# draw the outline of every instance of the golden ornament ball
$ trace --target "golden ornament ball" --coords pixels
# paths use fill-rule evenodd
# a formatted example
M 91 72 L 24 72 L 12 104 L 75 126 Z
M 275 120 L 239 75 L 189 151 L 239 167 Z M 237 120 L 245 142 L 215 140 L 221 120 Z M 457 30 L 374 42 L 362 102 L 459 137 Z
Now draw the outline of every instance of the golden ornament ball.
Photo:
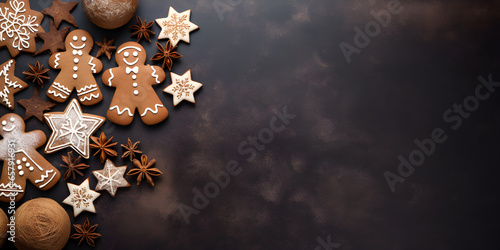
M 8 236 L 7 234 L 8 228 L 7 224 L 9 223 L 8 217 L 7 216 L 4 211 L 0 209 L 0 248 L 2 247 L 6 240 Z
M 96 25 L 102 28 L 107 29 L 114 29 L 122 26 L 129 22 L 134 15 L 137 9 L 139 0 L 82 0 L 82 5 L 84 12 L 90 21 Z
M 28 201 L 21 205 L 15 212 L 15 223 L 16 227 L 15 234 L 15 240 L 14 245 L 21 250 L 28 249 L 32 250 L 45 249 L 62 249 L 66 244 L 70 235 L 71 227 L 70 218 L 64 209 L 54 200 L 47 198 L 37 198 Z

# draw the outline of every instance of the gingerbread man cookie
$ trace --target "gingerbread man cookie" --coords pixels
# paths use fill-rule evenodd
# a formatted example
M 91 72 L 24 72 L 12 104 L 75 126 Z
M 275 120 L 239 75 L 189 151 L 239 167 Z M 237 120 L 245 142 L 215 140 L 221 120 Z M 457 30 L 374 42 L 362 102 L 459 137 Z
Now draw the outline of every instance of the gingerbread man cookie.
M 115 57 L 118 67 L 109 69 L 103 73 L 102 80 L 104 84 L 116 88 L 110 107 L 107 113 L 107 118 L 114 123 L 121 125 L 127 125 L 131 123 L 136 109 L 138 110 L 143 122 L 148 125 L 156 124 L 162 121 L 168 117 L 168 111 L 163 105 L 152 86 L 161 83 L 165 78 L 165 73 L 160 67 L 148 65 L 144 65 L 146 61 L 147 55 L 145 49 L 139 44 L 135 42 L 126 42 L 119 47 Z
M 27 179 L 38 188 L 42 190 L 48 190 L 57 183 L 60 177 L 60 172 L 35 150 L 42 146 L 46 141 L 46 136 L 41 130 L 37 130 L 25 133 L 25 123 L 21 117 L 13 113 L 9 113 L 0 118 L 0 134 L 3 138 L 0 142 L 0 160 L 3 160 L 3 167 L 2 174 L 0 178 L 0 201 L 9 202 L 11 196 L 15 196 L 15 201 L 19 200 L 23 197 L 26 184 Z
M 79 101 L 84 105 L 92 105 L 101 101 L 103 97 L 93 74 L 101 72 L 103 67 L 101 61 L 89 54 L 94 44 L 92 36 L 86 31 L 78 29 L 73 31 L 68 34 L 65 41 L 66 51 L 54 54 L 49 59 L 49 65 L 55 69 L 61 69 L 61 71 L 47 91 L 47 95 L 52 99 L 58 102 L 65 102 L 71 94 L 73 88 L 76 88 Z

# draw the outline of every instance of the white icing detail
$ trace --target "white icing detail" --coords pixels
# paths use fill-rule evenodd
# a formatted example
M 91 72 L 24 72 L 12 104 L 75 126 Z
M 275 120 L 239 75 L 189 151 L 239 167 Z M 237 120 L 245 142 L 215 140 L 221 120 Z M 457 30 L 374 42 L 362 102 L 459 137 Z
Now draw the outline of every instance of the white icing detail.
M 19 171 L 19 176 L 23 176 L 24 175 L 24 171 L 20 170 L 22 171 Z
M 35 180 L 35 182 L 36 184 L 42 182 L 47 178 L 49 177 L 49 173 L 52 173 L 53 172 L 52 168 L 51 170 L 47 170 L 45 173 L 45 175 L 41 175 L 41 178 L 39 180 Z
M 91 89 L 77 94 L 79 95 L 79 96 L 87 94 L 92 92 L 97 91 L 97 88 L 93 88 L 95 89 Z
M 152 76 L 155 77 L 156 83 L 160 83 L 159 79 L 158 79 L 159 77 L 156 73 L 156 71 L 154 67 L 152 66 L 150 66 L 153 71 Z
M 1 102 L 6 103 L 9 108 L 13 106 L 12 105 L 9 101 L 8 97 L 10 92 L 7 86 L 4 86 L 4 90 L 0 92 L 0 96 Z
M 95 99 L 99 98 L 99 93 L 95 94 L 96 95 L 92 94 L 89 96 L 84 96 L 83 98 L 79 98 L 81 99 L 79 100 L 83 102 L 87 100 L 89 101 L 93 98 L 97 98 Z
M 28 161 L 25 165 L 26 167 L 30 167 L 30 163 Z
M 76 79 L 78 78 L 78 75 L 77 74 L 73 74 L 73 78 Z
M 61 94 L 56 92 L 57 91 L 49 90 L 48 93 L 51 94 L 52 94 L 56 97 L 58 97 L 58 96 L 64 99 L 65 99 L 68 97 Z
M 72 40 L 73 38 L 73 41 L 77 41 L 78 39 L 78 37 L 77 36 L 73 36 Z
M 96 64 L 92 63 L 93 59 L 91 56 L 89 63 L 89 65 L 93 66 L 91 68 L 91 69 L 93 73 L 96 73 L 95 66 L 96 68 Z
M 18 153 L 22 153 L 28 157 L 29 161 L 30 161 L 41 171 L 43 171 L 43 169 L 27 154 L 26 153 L 23 149 L 20 150 L 15 152 Z
M 10 122 L 14 122 L 15 120 L 12 116 L 10 119 Z
M 24 162 L 28 161 L 27 160 L 26 157 L 23 157 L 22 160 Z
M 20 14 L 26 12 L 25 3 L 22 1 L 20 2 L 17 0 L 10 1 L 11 12 L 8 7 L 0 8 L 0 19 L 2 22 L 0 25 L 0 41 L 3 41 L 7 39 L 2 35 L 6 34 L 9 38 L 14 38 L 12 43 L 12 47 L 18 49 L 20 52 L 23 48 L 27 50 L 30 46 L 29 40 L 32 38 L 30 34 L 38 32 L 38 24 L 36 24 L 37 16 L 25 15 Z
M 108 84 L 111 88 L 112 84 L 111 81 L 114 77 L 113 72 L 112 74 L 112 69 L 109 70 L 111 76 L 108 80 Z
M 20 160 L 16 160 L 16 164 L 21 164 L 21 161 Z
M 138 52 L 136 51 L 134 51 L 133 54 L 134 57 L 137 57 L 138 56 Z
M 84 55 L 83 54 L 83 53 L 80 49 L 78 52 L 79 57 L 80 56 Z
M 55 89 L 57 89 L 61 91 L 66 93 L 67 94 L 71 93 L 71 90 L 63 85 L 59 83 L 55 82 L 53 84 L 54 87 L 59 87 Z
M 77 55 L 78 54 L 77 50 L 74 50 L 72 51 L 73 55 Z
M 133 63 L 129 63 L 124 57 L 123 60 L 127 65 L 132 66 L 136 64 L 138 62 L 139 58 L 136 59 Z
M 17 166 L 18 170 L 22 170 L 22 166 L 20 165 Z
M 164 107 L 164 106 L 160 104 L 156 104 L 155 106 L 155 110 L 152 109 L 148 107 L 141 115 L 141 116 L 145 116 L 148 111 L 153 112 L 151 113 L 157 114 L 159 110 L 158 111 L 158 107 Z
M 126 67 L 126 74 L 130 74 L 132 72 L 136 74 L 138 74 L 139 70 L 138 66 L 136 66 L 132 68 L 128 67 Z
M 133 93 L 135 93 L 133 94 L 137 96 L 139 93 L 139 91 L 138 90 L 134 90 Z
M 79 50 L 83 49 L 86 45 L 87 44 L 84 44 L 80 46 L 76 46 L 70 42 L 71 47 L 75 49 Z
M 121 109 L 117 106 L 119 105 L 114 105 L 116 106 L 110 107 L 110 109 L 111 111 L 115 109 L 117 109 L 118 114 L 121 115 L 126 111 L 128 112 L 128 115 L 132 117 L 133 115 L 129 108 L 124 108 L 123 110 L 119 110 Z
M 139 85 L 138 84 L 134 82 L 133 85 L 134 89 L 135 88 Z
M 24 191 L 20 185 L 14 182 L 8 182 L 7 184 L 1 183 L 0 184 L 0 196 L 10 197 L 11 196 L 15 197 L 19 193 L 25 192 Z
M 120 54 L 123 50 L 131 48 L 135 49 L 140 52 L 142 51 L 139 47 L 133 46 L 128 46 L 124 47 L 117 52 L 117 54 Z
M 7 121 L 3 120 L 5 121 L 2 121 L 2 125 L 5 126 L 7 125 Z
M 77 90 L 77 93 L 79 93 L 86 90 L 93 90 L 97 89 L 97 85 L 95 84 L 91 84 L 93 85 L 88 85 L 83 87 L 83 88 Z
M 59 65 L 58 61 L 60 60 L 59 55 L 60 57 L 60 53 L 58 53 L 55 55 L 55 59 L 54 63 L 55 63 L 54 67 L 57 68 Z
M 132 79 L 135 80 L 137 79 L 137 75 L 132 75 Z
M 78 71 L 78 66 L 74 66 L 73 69 L 75 72 Z
M 75 58 L 74 61 L 75 64 L 79 63 L 79 59 L 77 58 Z
M 54 173 L 50 179 L 45 183 L 44 184 L 39 186 L 39 188 L 43 188 L 52 181 L 55 176 L 57 173 Z
M 35 170 L 34 169 L 33 167 L 29 167 L 29 171 L 31 172 Z
M 129 52 L 125 52 L 124 55 L 124 57 L 129 57 Z
M 87 39 L 84 35 L 81 39 L 84 43 Z
M 4 127 L 3 129 L 5 132 L 9 132 L 13 131 L 16 127 L 15 125 L 11 125 L 13 126 L 9 129 L 8 129 Z

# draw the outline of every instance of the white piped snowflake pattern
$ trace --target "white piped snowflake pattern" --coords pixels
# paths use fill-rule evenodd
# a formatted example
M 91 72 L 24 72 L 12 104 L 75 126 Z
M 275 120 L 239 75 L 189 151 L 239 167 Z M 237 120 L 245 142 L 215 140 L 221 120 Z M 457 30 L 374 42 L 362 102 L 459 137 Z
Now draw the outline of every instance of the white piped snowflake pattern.
M 89 184 L 89 179 L 87 179 L 80 184 L 81 185 L 76 185 L 71 183 L 67 183 L 68 189 L 70 191 L 70 195 L 63 201 L 64 204 L 72 206 L 74 211 L 74 217 L 77 217 L 81 212 L 86 211 L 96 213 L 95 207 L 93 203 L 100 195 L 100 193 L 90 189 Z
M 4 46 L 6 40 L 11 40 L 13 44 L 6 46 L 19 50 L 14 56 L 20 51 L 30 49 L 30 41 L 33 41 L 35 36 L 33 34 L 39 32 L 41 20 L 38 16 L 28 14 L 27 12 L 40 15 L 43 17 L 43 14 L 29 9 L 29 3 L 21 0 L 11 0 L 4 4 L 0 4 L 0 42 L 4 42 Z
M 191 11 L 187 10 L 179 14 L 174 8 L 170 7 L 168 17 L 164 18 L 160 18 L 155 20 L 162 29 L 157 39 L 164 39 L 169 38 L 172 44 L 172 46 L 176 46 L 180 40 L 190 43 L 189 33 L 199 28 L 198 26 L 193 23 L 189 21 Z
M 172 95 L 173 95 L 173 101 L 174 107 L 183 100 L 186 100 L 195 104 L 194 93 L 203 85 L 200 83 L 192 80 L 191 75 L 191 70 L 189 70 L 181 76 L 176 74 L 172 72 L 171 73 L 172 84 L 166 87 L 163 91 Z

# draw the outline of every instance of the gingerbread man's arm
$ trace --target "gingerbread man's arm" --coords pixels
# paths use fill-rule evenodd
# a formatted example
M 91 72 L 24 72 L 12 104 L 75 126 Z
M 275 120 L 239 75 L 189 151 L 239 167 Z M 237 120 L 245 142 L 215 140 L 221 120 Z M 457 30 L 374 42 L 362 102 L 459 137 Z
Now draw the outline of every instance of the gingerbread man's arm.
M 24 138 L 30 138 L 32 143 L 35 151 L 37 147 L 38 148 L 44 145 L 47 140 L 46 136 L 44 132 L 40 130 L 35 130 L 25 134 L 26 137 Z
M 117 87 L 117 83 L 119 83 L 115 80 L 116 74 L 116 72 L 118 68 L 112 68 L 105 71 L 102 76 L 102 82 L 106 85 L 110 87 Z
M 55 69 L 61 69 L 61 65 L 63 65 L 62 54 L 60 53 L 55 53 L 54 55 L 53 53 L 49 59 L 49 66 Z
M 160 84 L 160 83 L 164 81 L 166 76 L 164 71 L 161 67 L 155 66 L 150 66 L 151 70 L 151 77 L 155 80 L 151 81 L 152 85 Z
M 91 56 L 90 55 L 90 59 L 88 63 L 91 67 L 92 73 L 100 73 L 102 71 L 103 67 L 102 63 L 98 58 Z

